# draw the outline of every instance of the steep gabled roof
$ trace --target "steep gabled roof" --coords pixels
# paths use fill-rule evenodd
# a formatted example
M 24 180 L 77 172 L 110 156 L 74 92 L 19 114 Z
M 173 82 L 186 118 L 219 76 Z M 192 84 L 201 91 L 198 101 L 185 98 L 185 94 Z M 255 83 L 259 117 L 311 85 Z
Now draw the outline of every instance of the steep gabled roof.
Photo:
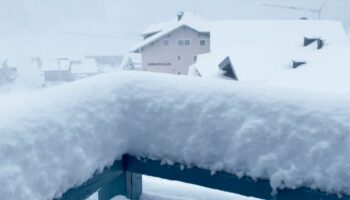
M 179 23 L 178 18 L 176 17 L 169 21 L 155 24 L 150 25 L 143 31 L 141 35 L 143 36 L 153 34 L 161 31 L 165 29 L 171 25 Z M 191 23 L 191 25 L 207 23 L 207 21 L 206 20 L 195 15 L 194 13 L 190 12 L 184 12 L 182 16 L 181 21 L 182 22 L 187 21 L 185 22 Z
M 142 48 L 174 31 L 181 27 L 188 27 L 198 32 L 205 33 L 209 33 L 210 31 L 210 23 L 207 21 L 194 15 L 193 13 L 186 12 L 183 17 L 180 21 L 174 20 L 171 21 L 167 23 L 164 23 L 152 26 L 142 33 L 142 35 L 148 35 L 154 33 L 156 33 L 155 34 L 147 38 L 138 44 L 129 51 L 134 52 L 140 52 Z
M 166 22 L 164 23 L 154 24 L 147 27 L 141 34 L 143 36 L 144 36 L 157 33 L 163 30 L 169 23 L 170 22 Z M 176 22 L 175 18 L 171 23 L 172 23 Z

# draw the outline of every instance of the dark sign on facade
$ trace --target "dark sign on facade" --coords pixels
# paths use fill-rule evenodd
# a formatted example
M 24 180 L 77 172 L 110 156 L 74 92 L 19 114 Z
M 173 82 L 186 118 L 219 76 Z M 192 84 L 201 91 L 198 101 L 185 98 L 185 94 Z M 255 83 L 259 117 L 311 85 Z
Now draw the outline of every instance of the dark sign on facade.
M 171 66 L 171 63 L 148 63 L 148 66 Z

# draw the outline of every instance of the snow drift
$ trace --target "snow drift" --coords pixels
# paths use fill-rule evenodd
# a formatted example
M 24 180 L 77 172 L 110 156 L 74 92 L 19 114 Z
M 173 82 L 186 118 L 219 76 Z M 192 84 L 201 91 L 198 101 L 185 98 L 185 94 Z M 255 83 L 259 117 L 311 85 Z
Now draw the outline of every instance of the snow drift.
M 195 165 L 215 171 L 222 170 L 239 175 L 246 175 L 256 178 L 268 178 L 274 188 L 281 187 L 295 188 L 301 186 L 321 189 L 329 192 L 346 193 L 350 194 L 350 98 L 346 96 L 334 96 L 312 92 L 253 86 L 223 80 L 219 81 L 185 77 L 137 72 L 118 72 L 94 77 L 57 87 L 35 92 L 10 94 L 0 98 L 0 197 L 9 200 L 48 200 L 59 196 L 68 189 L 89 179 L 95 171 L 109 165 L 125 153 L 173 162 L 179 162 L 189 166 Z

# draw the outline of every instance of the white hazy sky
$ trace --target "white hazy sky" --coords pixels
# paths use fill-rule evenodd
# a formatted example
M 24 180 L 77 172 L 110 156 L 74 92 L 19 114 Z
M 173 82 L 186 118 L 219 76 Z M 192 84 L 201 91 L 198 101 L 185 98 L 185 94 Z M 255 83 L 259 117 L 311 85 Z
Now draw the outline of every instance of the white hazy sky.
M 304 16 L 315 19 L 315 14 L 308 12 L 274 8 L 263 6 L 264 3 L 293 6 L 299 6 L 314 9 L 319 8 L 323 2 L 326 3 L 322 13 L 322 19 L 330 19 L 343 21 L 347 28 L 350 29 L 350 0 L 215 0 L 98 0 L 0 0 L 0 45 L 0 56 L 3 57 L 7 54 L 41 54 L 44 50 L 47 55 L 76 53 L 80 51 L 86 54 L 91 49 L 95 50 L 90 52 L 103 54 L 112 52 L 121 53 L 126 51 L 138 41 L 140 32 L 149 24 L 166 21 L 175 17 L 177 12 L 181 10 L 194 12 L 204 18 L 215 20 L 226 19 L 298 19 Z

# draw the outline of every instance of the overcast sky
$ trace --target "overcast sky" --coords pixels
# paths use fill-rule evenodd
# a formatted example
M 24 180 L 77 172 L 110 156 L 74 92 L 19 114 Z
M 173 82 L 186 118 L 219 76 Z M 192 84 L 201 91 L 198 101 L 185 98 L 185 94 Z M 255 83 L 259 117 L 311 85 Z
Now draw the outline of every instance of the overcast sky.
M 103 35 L 105 40 L 110 40 L 115 47 L 110 50 L 120 53 L 125 51 L 138 41 L 140 32 L 149 24 L 161 22 L 169 20 L 175 17 L 178 11 L 191 11 L 204 18 L 212 20 L 229 19 L 298 19 L 301 17 L 316 18 L 316 14 L 311 12 L 303 11 L 299 11 L 269 7 L 262 5 L 266 3 L 289 6 L 296 6 L 313 9 L 318 9 L 325 2 L 325 6 L 322 12 L 321 18 L 326 19 L 341 20 L 350 30 L 350 0 L 215 0 L 105 0 L 0 0 L 0 43 L 5 43 L 22 40 L 24 42 L 30 43 L 40 47 L 40 39 L 37 38 L 33 43 L 31 36 L 35 36 L 41 33 L 42 43 L 50 43 L 51 39 L 45 38 L 46 33 L 64 34 L 66 38 L 69 35 L 74 35 L 80 39 L 85 38 L 88 42 Z M 13 51 L 21 47 L 20 43 L 13 45 Z M 0 49 L 0 54 L 5 52 Z M 81 39 L 80 44 L 85 43 Z

